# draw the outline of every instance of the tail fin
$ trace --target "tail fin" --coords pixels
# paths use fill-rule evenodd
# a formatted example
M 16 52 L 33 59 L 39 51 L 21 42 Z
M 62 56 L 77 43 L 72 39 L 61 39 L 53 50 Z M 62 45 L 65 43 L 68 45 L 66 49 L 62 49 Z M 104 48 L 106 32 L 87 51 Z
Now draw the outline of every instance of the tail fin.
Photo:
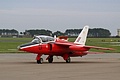
M 85 26 L 77 38 L 74 43 L 78 44 L 85 45 L 88 32 L 89 26 Z

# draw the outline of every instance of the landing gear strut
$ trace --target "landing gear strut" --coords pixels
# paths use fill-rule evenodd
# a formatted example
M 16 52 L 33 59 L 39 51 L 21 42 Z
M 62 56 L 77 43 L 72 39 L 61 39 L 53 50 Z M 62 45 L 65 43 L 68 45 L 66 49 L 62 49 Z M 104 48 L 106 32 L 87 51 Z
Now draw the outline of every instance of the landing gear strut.
M 38 64 L 42 64 L 43 62 L 43 58 L 40 57 L 43 55 L 39 54 L 38 54 L 36 58 Z
M 53 55 L 50 55 L 45 59 L 48 60 L 49 63 L 52 63 L 53 61 Z
M 53 61 L 53 56 L 49 56 L 48 61 L 50 63 L 54 62 Z
M 69 54 L 65 54 L 64 53 L 63 58 L 66 62 L 66 63 L 70 63 L 71 61 Z
M 70 63 L 71 61 L 70 57 L 68 57 L 68 60 L 67 58 L 66 63 Z

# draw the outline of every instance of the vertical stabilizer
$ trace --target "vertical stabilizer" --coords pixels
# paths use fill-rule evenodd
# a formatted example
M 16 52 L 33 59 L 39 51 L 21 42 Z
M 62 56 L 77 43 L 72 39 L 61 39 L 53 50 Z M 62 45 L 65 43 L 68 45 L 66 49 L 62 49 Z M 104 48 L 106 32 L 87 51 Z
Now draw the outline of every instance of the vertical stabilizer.
M 88 32 L 89 26 L 85 26 L 81 32 L 76 39 L 74 43 L 82 45 L 85 45 Z

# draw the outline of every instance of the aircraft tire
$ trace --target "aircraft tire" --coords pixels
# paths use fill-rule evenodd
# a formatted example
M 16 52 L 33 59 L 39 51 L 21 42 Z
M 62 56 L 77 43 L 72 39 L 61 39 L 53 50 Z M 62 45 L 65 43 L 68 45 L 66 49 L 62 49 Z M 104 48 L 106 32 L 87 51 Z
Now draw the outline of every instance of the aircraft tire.
M 43 63 L 43 58 L 40 58 L 41 59 L 36 61 L 38 62 L 36 63 L 41 64 Z
M 71 61 L 70 57 L 68 57 L 68 60 L 67 58 L 66 63 L 70 63 Z
M 53 61 L 53 57 L 50 57 L 48 60 L 49 63 L 52 63 Z

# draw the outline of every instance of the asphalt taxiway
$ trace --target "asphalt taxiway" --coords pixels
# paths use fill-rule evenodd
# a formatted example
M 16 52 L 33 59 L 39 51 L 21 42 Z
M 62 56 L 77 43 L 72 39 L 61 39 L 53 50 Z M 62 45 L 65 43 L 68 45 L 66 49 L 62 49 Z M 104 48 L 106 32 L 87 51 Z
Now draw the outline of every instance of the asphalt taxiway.
M 120 80 L 120 53 L 115 53 L 97 54 L 93 54 L 87 55 L 81 58 L 81 57 L 70 58 L 72 59 L 72 61 L 71 63 L 67 63 L 60 57 L 54 57 L 54 59 L 53 63 L 48 63 L 45 59 L 46 56 L 43 56 L 44 60 L 44 63 L 42 64 L 37 64 L 35 59 L 37 55 L 28 53 L 26 54 L 10 54 L 6 53 L 8 54 L 0 54 L 0 80 Z

